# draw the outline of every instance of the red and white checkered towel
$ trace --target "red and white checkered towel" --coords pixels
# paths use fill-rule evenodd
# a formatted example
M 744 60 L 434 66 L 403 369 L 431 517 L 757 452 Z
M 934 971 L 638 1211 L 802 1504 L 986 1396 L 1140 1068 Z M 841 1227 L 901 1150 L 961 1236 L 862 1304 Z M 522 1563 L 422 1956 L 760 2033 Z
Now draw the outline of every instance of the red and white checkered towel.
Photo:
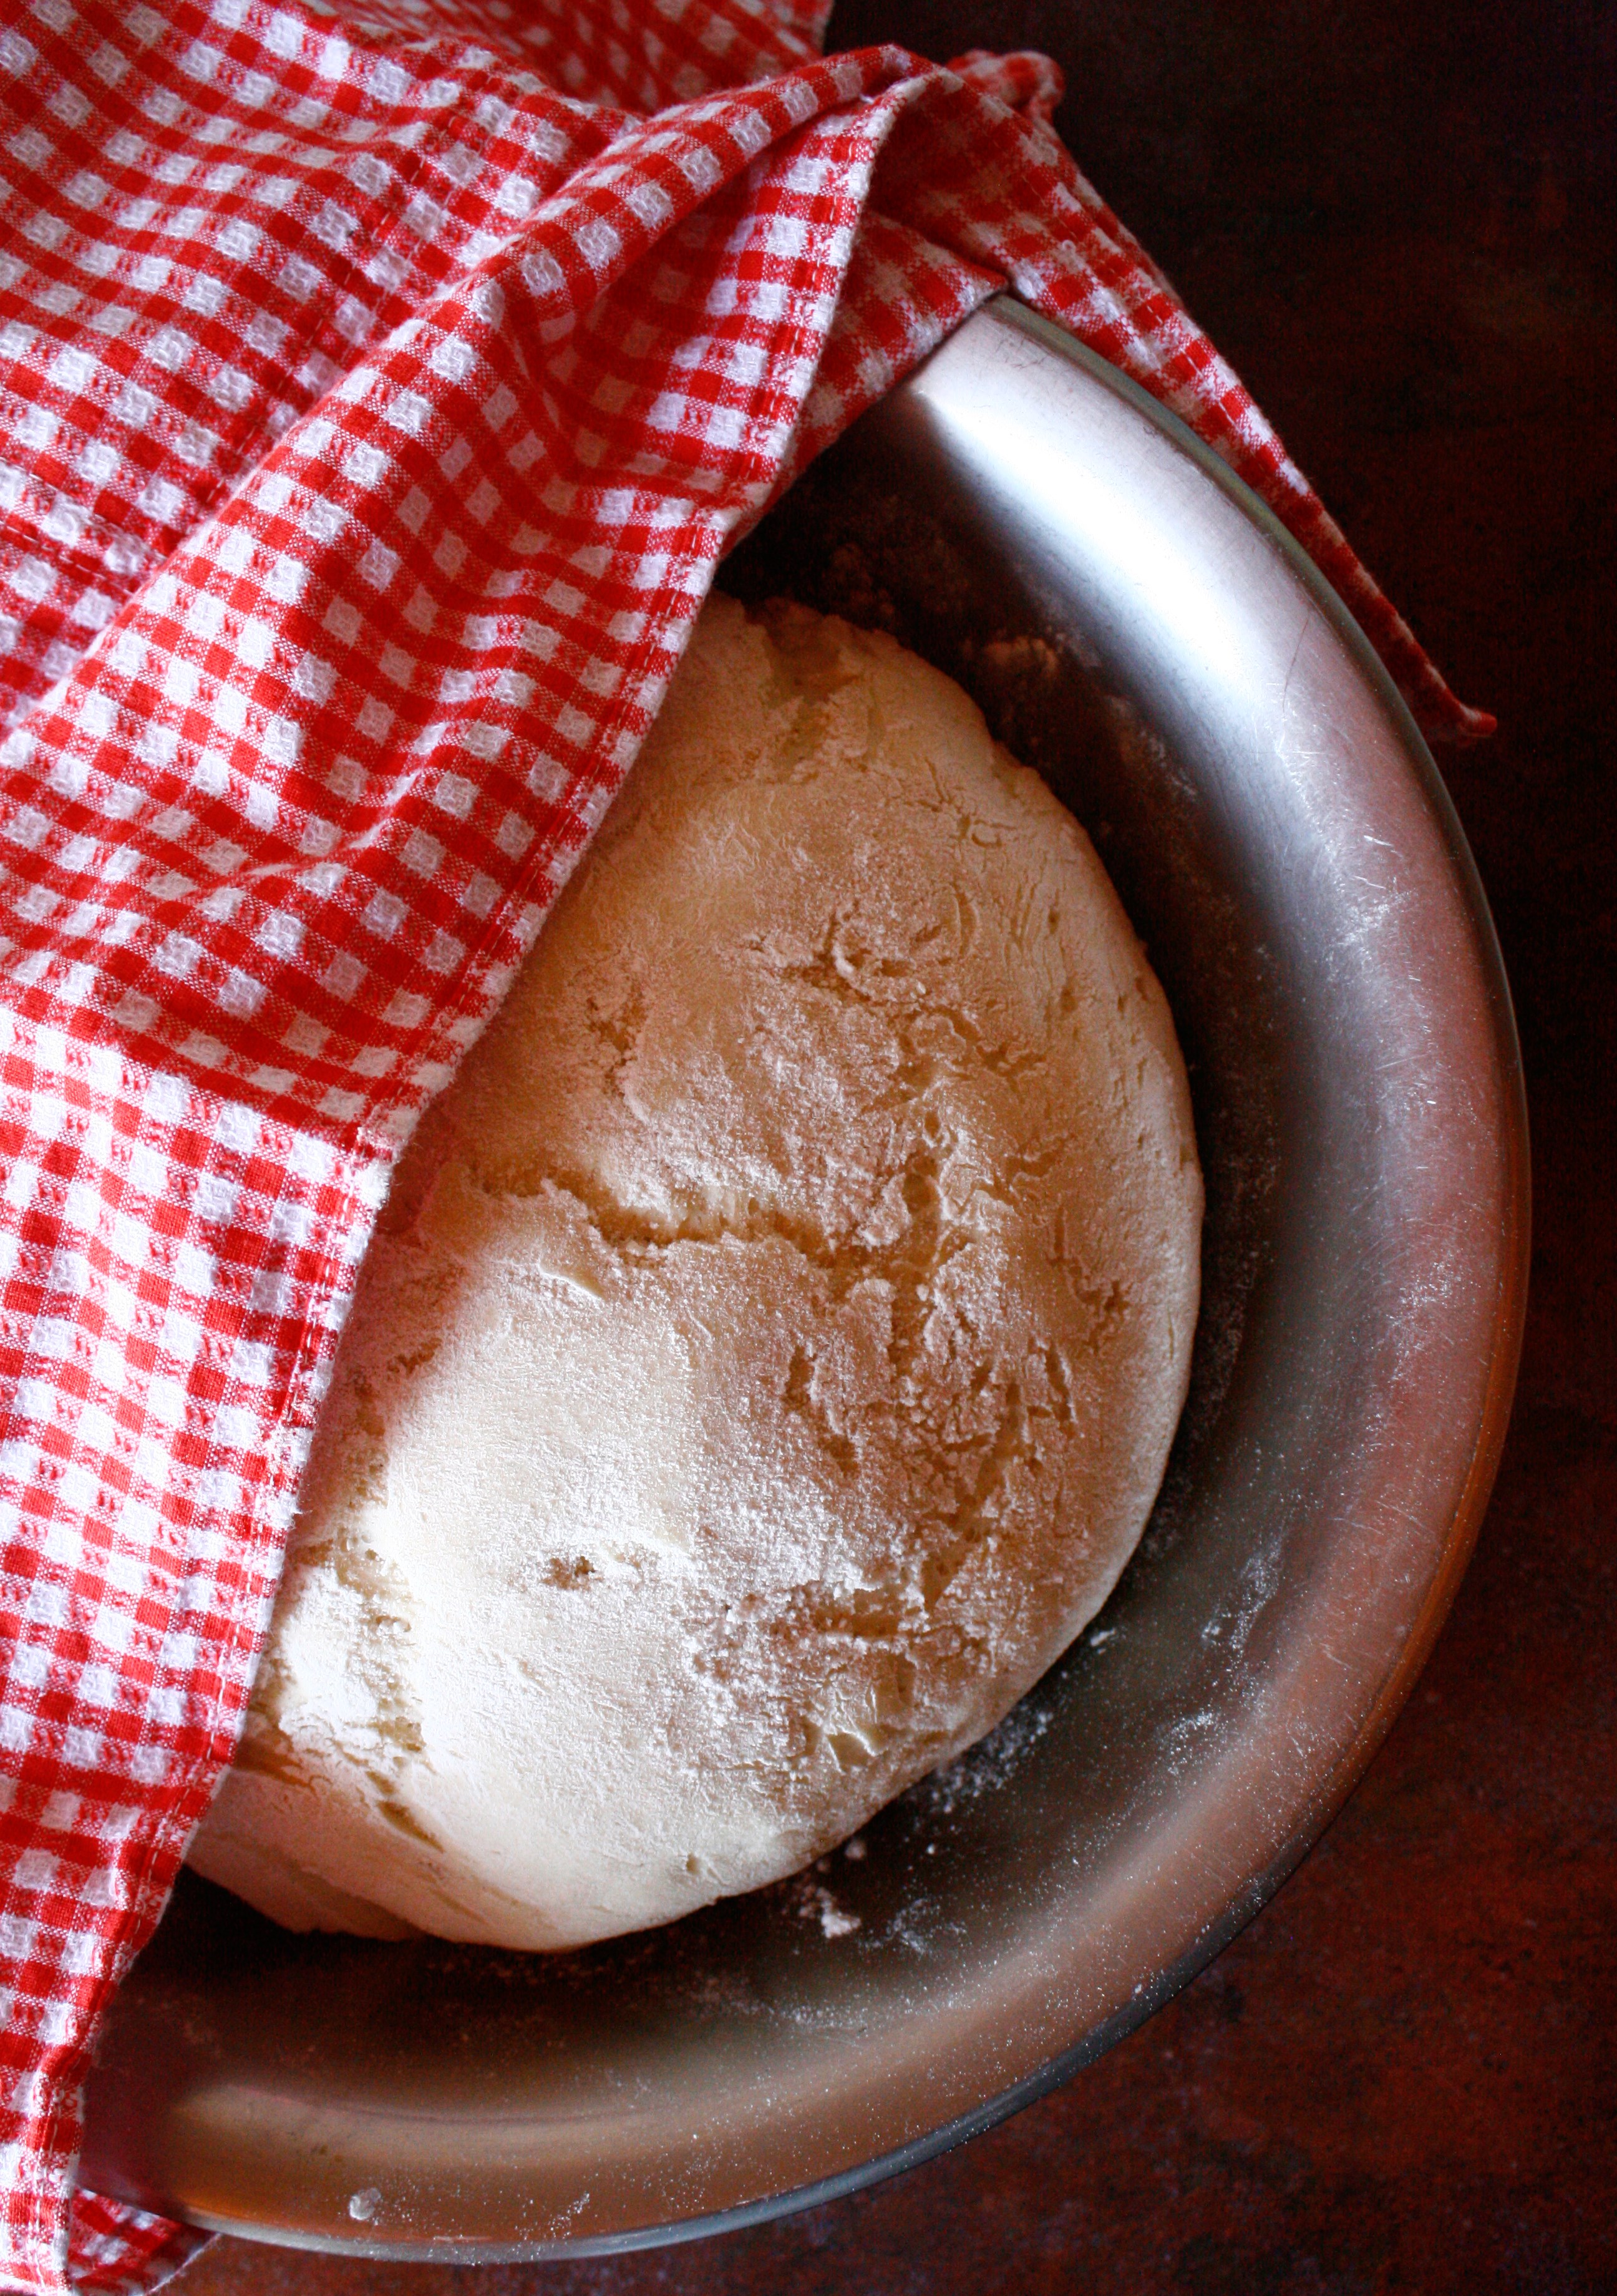
M 942 70 L 891 47 L 822 60 L 823 0 L 373 0 L 343 20 L 289 0 L 12 0 L 0 33 L 0 2280 L 28 2291 L 154 2287 L 197 2236 L 72 2186 L 85 2050 L 110 1992 L 159 1917 L 188 1836 L 236 1742 L 313 1421 L 357 1262 L 399 1144 L 498 999 L 636 753 L 719 558 L 784 482 L 985 298 L 1007 283 L 1178 410 L 1270 503 L 1353 607 L 1430 730 L 1475 734 L 1225 365 L 1045 124 L 1059 86 L 1043 58 L 971 56 Z

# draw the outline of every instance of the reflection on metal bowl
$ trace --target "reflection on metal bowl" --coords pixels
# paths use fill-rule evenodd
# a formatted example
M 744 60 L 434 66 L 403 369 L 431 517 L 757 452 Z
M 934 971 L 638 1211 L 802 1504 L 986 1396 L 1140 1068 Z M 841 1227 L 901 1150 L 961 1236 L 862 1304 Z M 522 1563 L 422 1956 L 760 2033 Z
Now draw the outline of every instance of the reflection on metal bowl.
M 886 627 L 961 679 L 1013 750 L 1040 769 L 1095 835 L 1170 999 L 1190 1067 L 1210 1204 L 1193 1393 L 1161 1500 L 1142 1548 L 1101 1619 L 985 1745 L 895 1804 L 824 1872 L 649 1933 L 557 1959 L 283 1934 L 190 1876 L 111 2013 L 90 2087 L 83 2175 L 92 2186 L 220 2229 L 299 2244 L 458 2261 L 609 2251 L 702 2234 L 828 2197 L 924 2157 L 1031 2100 L 1126 2034 L 1209 1959 L 1266 1899 L 1338 1808 L 1406 1695 L 1454 1594 L 1489 1492 L 1516 1369 L 1526 1259 L 1526 1134 L 1508 996 L 1462 833 L 1420 739 L 1348 616 L 1261 507 L 1171 418 L 1094 357 L 1003 299 L 973 319 L 801 481 L 725 570 L 745 595 L 784 592 Z

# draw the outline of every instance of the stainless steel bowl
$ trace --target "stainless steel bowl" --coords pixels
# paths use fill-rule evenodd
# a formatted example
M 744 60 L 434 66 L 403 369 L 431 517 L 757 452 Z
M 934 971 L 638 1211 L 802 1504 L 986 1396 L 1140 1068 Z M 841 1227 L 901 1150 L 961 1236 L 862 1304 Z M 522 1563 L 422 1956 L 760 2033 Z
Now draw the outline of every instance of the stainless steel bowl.
M 287 1936 L 189 1878 L 110 2017 L 88 2095 L 86 2182 L 204 2226 L 291 2243 L 458 2261 L 609 2251 L 692 2236 L 824 2199 L 938 2152 L 1059 2083 L 1145 2019 L 1252 1916 L 1338 1808 L 1405 1697 L 1454 1595 L 1491 1483 L 1518 1359 L 1527 1230 L 1524 1111 L 1506 987 L 1465 843 L 1424 746 L 1349 616 L 1266 512 L 1178 422 L 1102 362 L 1005 299 L 976 317 L 812 472 L 732 562 L 726 579 L 880 620 L 964 681 L 1010 745 L 1043 771 L 1095 833 L 1172 1001 L 1191 1069 L 1209 1195 L 1204 1308 L 1187 1416 L 1145 1545 L 1099 1621 L 986 1745 L 891 1808 L 866 1831 L 865 1857 L 655 1932 L 558 1959 Z M 817 1888 L 860 1924 L 826 1936 Z

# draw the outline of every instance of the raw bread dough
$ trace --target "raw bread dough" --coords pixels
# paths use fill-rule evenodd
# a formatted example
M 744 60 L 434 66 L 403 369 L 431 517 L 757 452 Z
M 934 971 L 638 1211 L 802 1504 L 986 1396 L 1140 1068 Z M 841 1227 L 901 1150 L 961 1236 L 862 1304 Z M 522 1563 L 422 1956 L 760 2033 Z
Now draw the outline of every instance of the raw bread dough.
M 713 598 L 638 765 L 508 1000 L 407 1153 L 362 1274 L 239 1757 L 192 1849 L 192 1862 L 285 1923 L 556 1948 L 661 1922 L 793 1872 L 998 1721 L 1104 1602 L 1146 1521 L 1184 1397 L 1196 1310 L 1202 1191 L 1185 1075 L 1165 1002 L 1089 841 L 1038 778 L 996 747 L 965 695 L 891 641 L 791 608 L 758 621 Z

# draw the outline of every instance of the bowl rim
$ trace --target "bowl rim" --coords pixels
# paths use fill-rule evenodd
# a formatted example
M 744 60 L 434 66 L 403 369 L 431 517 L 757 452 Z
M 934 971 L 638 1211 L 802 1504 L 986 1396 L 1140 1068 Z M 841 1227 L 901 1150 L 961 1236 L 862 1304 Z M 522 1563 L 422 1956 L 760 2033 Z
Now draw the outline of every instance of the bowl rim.
M 1507 1429 L 1523 1337 L 1530 1245 L 1531 1185 L 1524 1079 L 1508 985 L 1487 900 L 1459 818 L 1428 747 L 1385 668 L 1329 581 L 1260 497 L 1167 406 L 1087 346 L 1005 293 L 981 306 L 950 341 L 973 330 L 1011 329 L 1081 372 L 1144 418 L 1221 491 L 1280 556 L 1342 644 L 1395 730 L 1405 763 L 1430 811 L 1468 927 L 1486 993 L 1506 1136 L 1507 1217 L 1494 1242 L 1498 1279 L 1485 1394 L 1468 1472 L 1433 1573 L 1400 1652 L 1352 1740 L 1296 1808 L 1276 1854 L 1182 1954 L 1074 2043 L 980 2103 L 886 2151 L 809 2182 L 688 2218 L 582 2237 L 507 2242 L 458 2238 L 313 2237 L 301 2229 L 252 2224 L 198 2207 L 184 2210 L 188 2224 L 272 2244 L 379 2259 L 472 2262 L 580 2259 L 686 2243 L 823 2205 L 932 2160 L 1048 2095 L 1135 2030 L 1217 1956 L 1271 1898 L 1340 1812 L 1391 1727 L 1435 1643 L 1475 1546 Z
M 824 2203 L 915 2167 L 993 2128 L 1056 2089 L 1136 2030 L 1213 1961 L 1268 1904 L 1341 1813 L 1397 1718 L 1437 1641 L 1472 1558 L 1492 1493 L 1510 1420 L 1523 1345 L 1531 1240 L 1531 1149 L 1525 1083 L 1513 1001 L 1498 935 L 1473 854 L 1446 783 L 1407 702 L 1361 627 L 1326 575 L 1260 496 L 1171 409 L 1087 345 L 1010 294 L 999 294 L 974 315 L 1016 329 L 1088 373 L 1161 430 L 1279 551 L 1343 644 L 1402 736 L 1408 762 L 1435 816 L 1492 993 L 1495 1035 L 1508 1121 L 1514 1215 L 1504 1243 L 1487 1401 L 1469 1476 L 1432 1585 L 1397 1664 L 1358 1733 L 1266 1870 L 1202 1937 L 1125 2007 L 1034 2071 L 935 2130 L 864 2165 L 783 2196 L 675 2229 L 673 2238 L 696 2238 Z

